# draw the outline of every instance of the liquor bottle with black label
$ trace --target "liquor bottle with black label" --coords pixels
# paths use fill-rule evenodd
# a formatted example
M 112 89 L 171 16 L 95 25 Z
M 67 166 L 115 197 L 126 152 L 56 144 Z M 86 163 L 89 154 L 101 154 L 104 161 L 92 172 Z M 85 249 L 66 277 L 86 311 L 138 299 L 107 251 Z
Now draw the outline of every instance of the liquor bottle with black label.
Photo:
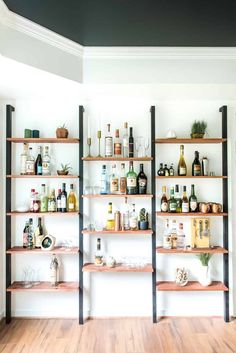
M 174 195 L 174 187 L 171 187 L 170 192 L 170 198 L 168 202 L 168 212 L 175 213 L 176 211 L 177 205 Z
M 198 208 L 198 204 L 196 194 L 195 196 L 195 191 L 193 183 L 191 186 L 191 194 L 189 200 L 189 204 L 190 212 L 197 212 Z
M 176 211 L 177 213 L 181 213 L 182 211 L 182 201 L 180 195 L 179 189 L 179 185 L 175 185 L 175 193 L 176 207 Z
M 119 157 L 123 156 L 122 155 L 122 146 L 121 141 L 119 135 L 119 129 L 116 129 L 115 135 L 114 146 L 114 156 Z
M 126 193 L 129 194 L 137 194 L 137 174 L 134 172 L 133 167 L 133 161 L 130 161 L 129 168 L 129 172 L 127 174 L 127 184 Z
M 133 133 L 133 129 L 134 128 L 130 127 L 129 143 L 129 158 L 133 158 L 134 156 L 134 142 Z
M 161 212 L 168 212 L 168 202 L 166 194 L 166 186 L 163 186 L 162 189 L 161 207 Z
M 185 162 L 184 153 L 184 145 L 181 145 L 180 148 L 180 157 L 178 165 L 178 175 L 181 176 L 186 176 L 187 174 L 187 167 Z
M 201 164 L 199 158 L 199 152 L 197 151 L 195 151 L 195 156 L 194 160 L 192 164 L 192 176 L 201 176 Z
M 106 136 L 105 137 L 105 157 L 112 157 L 113 155 L 113 139 L 111 135 L 110 128 L 110 124 L 107 124 L 107 127 L 108 131 Z
M 147 177 L 144 172 L 143 169 L 143 164 L 140 164 L 140 171 L 137 178 L 138 190 L 138 194 L 146 194 L 147 192 Z
M 188 213 L 189 211 L 189 201 L 187 197 L 186 186 L 183 186 L 183 190 L 182 203 L 182 213 Z

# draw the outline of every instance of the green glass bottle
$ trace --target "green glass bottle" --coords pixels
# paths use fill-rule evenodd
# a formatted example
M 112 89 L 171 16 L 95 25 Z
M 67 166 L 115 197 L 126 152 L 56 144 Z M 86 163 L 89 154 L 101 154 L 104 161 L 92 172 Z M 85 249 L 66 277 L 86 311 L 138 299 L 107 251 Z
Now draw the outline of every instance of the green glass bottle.
M 171 187 L 170 192 L 170 198 L 168 202 L 168 212 L 174 213 L 176 212 L 177 204 L 176 200 L 174 196 L 174 187 Z
M 182 202 L 179 191 L 179 185 L 175 185 L 175 193 L 176 207 L 176 211 L 177 213 L 181 213 L 182 211 Z
M 129 172 L 127 174 L 127 180 L 126 193 L 129 194 L 137 194 L 137 174 L 134 172 L 133 167 L 133 163 L 134 162 L 130 161 L 129 168 Z
M 197 198 L 195 194 L 194 186 L 192 183 L 191 188 L 191 194 L 189 200 L 189 204 L 190 212 L 197 212 L 198 208 Z

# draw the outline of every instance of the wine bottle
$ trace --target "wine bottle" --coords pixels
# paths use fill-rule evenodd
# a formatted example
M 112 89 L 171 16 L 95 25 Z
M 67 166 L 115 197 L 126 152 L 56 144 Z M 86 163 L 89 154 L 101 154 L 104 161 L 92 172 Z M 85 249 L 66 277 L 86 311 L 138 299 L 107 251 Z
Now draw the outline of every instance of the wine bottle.
M 23 248 L 28 248 L 28 233 L 29 223 L 30 222 L 26 221 L 25 226 L 23 232 Z
M 201 164 L 199 158 L 199 152 L 197 151 L 195 151 L 195 157 L 192 164 L 192 176 L 201 176 Z
M 62 183 L 61 201 L 61 212 L 67 212 L 67 199 L 66 184 L 64 183 Z
M 171 187 L 170 192 L 170 198 L 168 202 L 168 212 L 175 213 L 176 211 L 177 205 L 174 195 L 174 187 Z
M 179 185 L 175 185 L 175 193 L 176 207 L 176 211 L 177 213 L 181 213 L 182 211 L 182 201 L 180 195 L 179 189 Z
M 127 184 L 126 193 L 129 194 L 137 194 L 137 174 L 134 172 L 133 167 L 133 161 L 130 161 L 129 166 L 129 172 L 127 174 Z
M 29 144 L 25 143 L 23 145 L 23 151 L 20 156 L 20 173 L 21 175 L 25 175 L 27 174 L 26 171 L 26 164 L 28 153 L 28 145 Z
M 41 146 L 38 146 L 38 153 L 37 158 L 35 164 L 35 175 L 42 175 L 42 159 L 41 150 Z
M 162 193 L 161 204 L 160 209 L 161 207 L 161 212 L 168 212 L 168 202 L 166 194 L 166 186 L 163 186 L 162 189 Z
M 133 158 L 134 156 L 134 142 L 133 133 L 133 129 L 134 128 L 130 127 L 129 143 L 129 158 Z
M 178 165 L 178 175 L 181 176 L 186 176 L 187 174 L 187 168 L 184 157 L 184 145 L 180 145 L 180 157 Z
M 57 204 L 57 212 L 61 212 L 61 189 L 58 189 Z
M 109 186 L 107 171 L 106 165 L 104 165 L 102 166 L 101 179 L 101 189 L 100 193 L 103 194 L 108 194 L 109 189 L 108 185 Z
M 97 247 L 94 258 L 94 262 L 95 266 L 103 266 L 104 262 L 103 259 L 103 255 L 101 249 L 101 239 L 99 238 L 97 238 L 97 244 L 96 249 Z
M 127 177 L 126 179 L 125 168 L 125 163 L 122 163 L 121 166 L 120 181 L 120 192 L 121 194 L 125 194 L 126 193 Z
M 112 157 L 113 155 L 113 139 L 110 132 L 110 124 L 107 124 L 107 135 L 105 137 L 105 157 Z
M 191 188 L 191 194 L 189 200 L 189 204 L 190 212 L 197 212 L 198 205 L 197 200 L 197 198 L 195 194 L 194 186 L 192 183 Z
M 53 189 L 55 188 L 51 189 L 51 192 L 48 199 L 48 212 L 56 212 L 57 208 L 56 201 L 55 193 L 55 189 Z
M 106 229 L 112 231 L 110 230 L 114 230 L 115 226 L 115 222 L 112 210 L 112 202 L 109 202 L 108 207 L 108 213 L 106 225 Z
M 35 238 L 35 248 L 41 248 L 42 241 L 44 236 L 43 233 L 43 229 L 41 221 L 41 217 L 39 217 L 38 220 L 38 224 L 35 230 L 35 234 L 34 232 Z
M 123 156 L 124 158 L 128 158 L 129 156 L 129 144 L 128 127 L 128 123 L 126 122 L 125 121 L 124 126 L 125 132 L 124 132 L 122 144 Z
M 68 198 L 68 212 L 75 212 L 76 210 L 76 197 L 74 191 L 73 184 L 70 184 L 70 192 Z
M 182 203 L 182 212 L 184 213 L 188 213 L 189 211 L 189 201 L 187 197 L 186 188 L 186 186 L 183 186 L 183 190 Z
M 49 154 L 49 148 L 50 147 L 46 146 L 45 145 L 44 152 L 42 160 L 42 175 L 51 175 L 51 158 Z
M 140 164 L 140 171 L 137 178 L 138 192 L 138 194 L 146 194 L 147 192 L 147 177 L 144 172 L 143 169 L 143 164 Z
M 114 156 L 119 157 L 121 157 L 122 153 L 122 146 L 119 135 L 119 129 L 116 129 L 115 135 L 114 148 Z

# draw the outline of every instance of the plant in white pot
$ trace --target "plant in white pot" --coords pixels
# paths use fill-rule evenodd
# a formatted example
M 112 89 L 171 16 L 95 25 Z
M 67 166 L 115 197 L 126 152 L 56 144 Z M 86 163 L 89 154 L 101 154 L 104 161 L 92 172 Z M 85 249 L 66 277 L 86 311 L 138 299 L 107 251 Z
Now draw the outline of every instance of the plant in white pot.
M 209 264 L 209 262 L 212 256 L 212 254 L 208 253 L 202 253 L 197 255 L 196 255 L 199 259 L 201 263 L 199 278 L 199 283 L 203 286 L 208 286 L 212 283 L 210 271 Z

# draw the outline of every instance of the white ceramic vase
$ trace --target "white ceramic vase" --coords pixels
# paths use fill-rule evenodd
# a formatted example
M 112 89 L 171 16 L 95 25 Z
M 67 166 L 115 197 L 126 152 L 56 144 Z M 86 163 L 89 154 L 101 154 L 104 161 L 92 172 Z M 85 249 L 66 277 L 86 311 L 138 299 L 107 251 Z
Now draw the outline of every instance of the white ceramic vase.
M 199 283 L 203 286 L 208 286 L 212 283 L 210 270 L 209 266 L 205 266 L 201 265 L 200 269 L 199 278 Z

